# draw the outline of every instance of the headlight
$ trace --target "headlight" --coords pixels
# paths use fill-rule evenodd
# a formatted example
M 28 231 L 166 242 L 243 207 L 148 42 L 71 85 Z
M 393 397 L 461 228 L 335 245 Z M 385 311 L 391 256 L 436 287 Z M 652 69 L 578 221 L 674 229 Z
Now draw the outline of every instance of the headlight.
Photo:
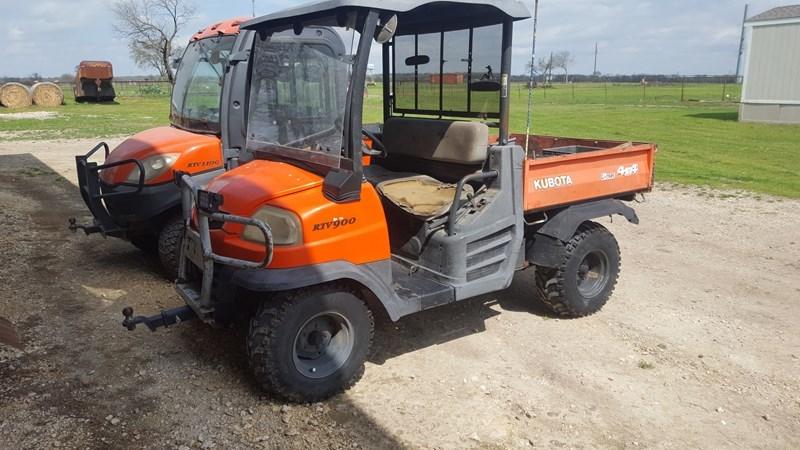
M 302 238 L 302 231 L 299 219 L 295 214 L 289 211 L 269 206 L 264 206 L 255 213 L 252 217 L 264 222 L 270 227 L 273 238 L 273 244 L 278 245 L 292 245 L 301 242 Z M 260 243 L 264 243 L 264 237 L 261 231 L 255 226 L 249 225 L 244 228 L 243 238 L 248 241 Z
M 177 152 L 172 154 L 160 154 L 149 157 L 143 160 L 142 163 L 145 172 L 144 181 L 146 182 L 161 175 L 171 168 L 175 163 L 180 155 Z M 129 183 L 138 183 L 139 179 L 139 170 L 138 166 L 134 166 L 126 181 Z

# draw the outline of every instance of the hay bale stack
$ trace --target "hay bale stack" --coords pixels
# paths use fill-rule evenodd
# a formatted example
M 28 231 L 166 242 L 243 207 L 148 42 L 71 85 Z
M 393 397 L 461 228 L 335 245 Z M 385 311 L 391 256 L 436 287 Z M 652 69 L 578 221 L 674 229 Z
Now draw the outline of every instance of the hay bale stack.
M 56 107 L 62 105 L 64 100 L 64 95 L 62 90 L 57 84 L 50 82 L 37 82 L 31 89 L 33 103 L 39 106 L 48 107 Z
M 31 106 L 32 102 L 32 98 L 31 93 L 28 87 L 22 84 L 14 82 L 10 82 L 0 87 L 0 104 L 8 108 L 22 108 Z

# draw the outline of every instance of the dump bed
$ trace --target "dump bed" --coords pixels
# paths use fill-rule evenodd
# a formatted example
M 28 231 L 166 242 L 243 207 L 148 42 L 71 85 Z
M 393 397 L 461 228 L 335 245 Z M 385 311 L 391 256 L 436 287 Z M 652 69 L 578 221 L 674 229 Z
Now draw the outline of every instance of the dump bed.
M 543 211 L 578 203 L 605 198 L 630 198 L 638 193 L 650 191 L 653 187 L 654 171 L 654 159 L 657 148 L 654 144 L 617 141 L 609 141 L 543 136 L 530 136 L 529 149 L 524 165 L 524 208 L 526 212 Z M 514 135 L 517 143 L 524 146 L 525 135 Z

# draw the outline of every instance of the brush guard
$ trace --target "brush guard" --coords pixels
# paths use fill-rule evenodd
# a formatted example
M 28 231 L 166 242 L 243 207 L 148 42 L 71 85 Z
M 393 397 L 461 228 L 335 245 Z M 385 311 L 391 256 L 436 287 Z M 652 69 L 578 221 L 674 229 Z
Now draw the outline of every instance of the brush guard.
M 90 162 L 89 159 L 100 150 L 104 150 L 104 162 L 111 152 L 107 143 L 101 142 L 86 154 L 75 156 L 79 189 L 84 202 L 94 217 L 93 223 L 89 225 L 79 225 L 76 218 L 69 218 L 69 229 L 74 232 L 80 229 L 87 235 L 100 233 L 104 236 L 113 236 L 120 237 L 124 236 L 126 230 L 114 221 L 105 204 L 104 199 L 115 197 L 127 196 L 139 194 L 143 190 L 145 183 L 145 172 L 143 164 L 139 160 L 131 159 L 100 165 L 95 162 Z M 138 184 L 121 184 L 131 188 L 115 192 L 103 193 L 101 188 L 100 171 L 130 164 L 137 165 L 139 172 Z
M 219 264 L 239 269 L 257 269 L 266 267 L 271 263 L 273 254 L 273 241 L 270 227 L 262 221 L 257 219 L 221 213 L 218 208 L 225 202 L 222 195 L 201 190 L 188 174 L 176 173 L 175 179 L 181 190 L 182 210 L 185 226 L 180 257 L 176 290 L 182 298 L 197 314 L 201 319 L 207 322 L 213 321 L 214 308 L 212 294 L 215 266 Z M 265 257 L 260 261 L 251 261 L 228 257 L 214 253 L 211 244 L 210 221 L 217 223 L 230 222 L 254 226 L 261 231 L 265 239 Z M 192 265 L 202 272 L 199 283 L 193 275 Z M 196 230 L 192 226 L 192 213 L 196 213 Z

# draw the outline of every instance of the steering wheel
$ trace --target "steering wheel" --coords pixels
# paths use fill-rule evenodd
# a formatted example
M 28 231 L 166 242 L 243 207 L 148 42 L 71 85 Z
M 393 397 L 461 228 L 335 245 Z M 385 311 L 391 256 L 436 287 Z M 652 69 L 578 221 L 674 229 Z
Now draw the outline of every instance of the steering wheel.
M 373 141 L 373 148 L 371 149 L 365 148 L 367 147 L 362 148 L 362 153 L 369 156 L 384 157 L 386 156 L 385 147 L 383 143 L 376 135 L 376 134 L 366 129 L 362 128 L 362 134 Z

